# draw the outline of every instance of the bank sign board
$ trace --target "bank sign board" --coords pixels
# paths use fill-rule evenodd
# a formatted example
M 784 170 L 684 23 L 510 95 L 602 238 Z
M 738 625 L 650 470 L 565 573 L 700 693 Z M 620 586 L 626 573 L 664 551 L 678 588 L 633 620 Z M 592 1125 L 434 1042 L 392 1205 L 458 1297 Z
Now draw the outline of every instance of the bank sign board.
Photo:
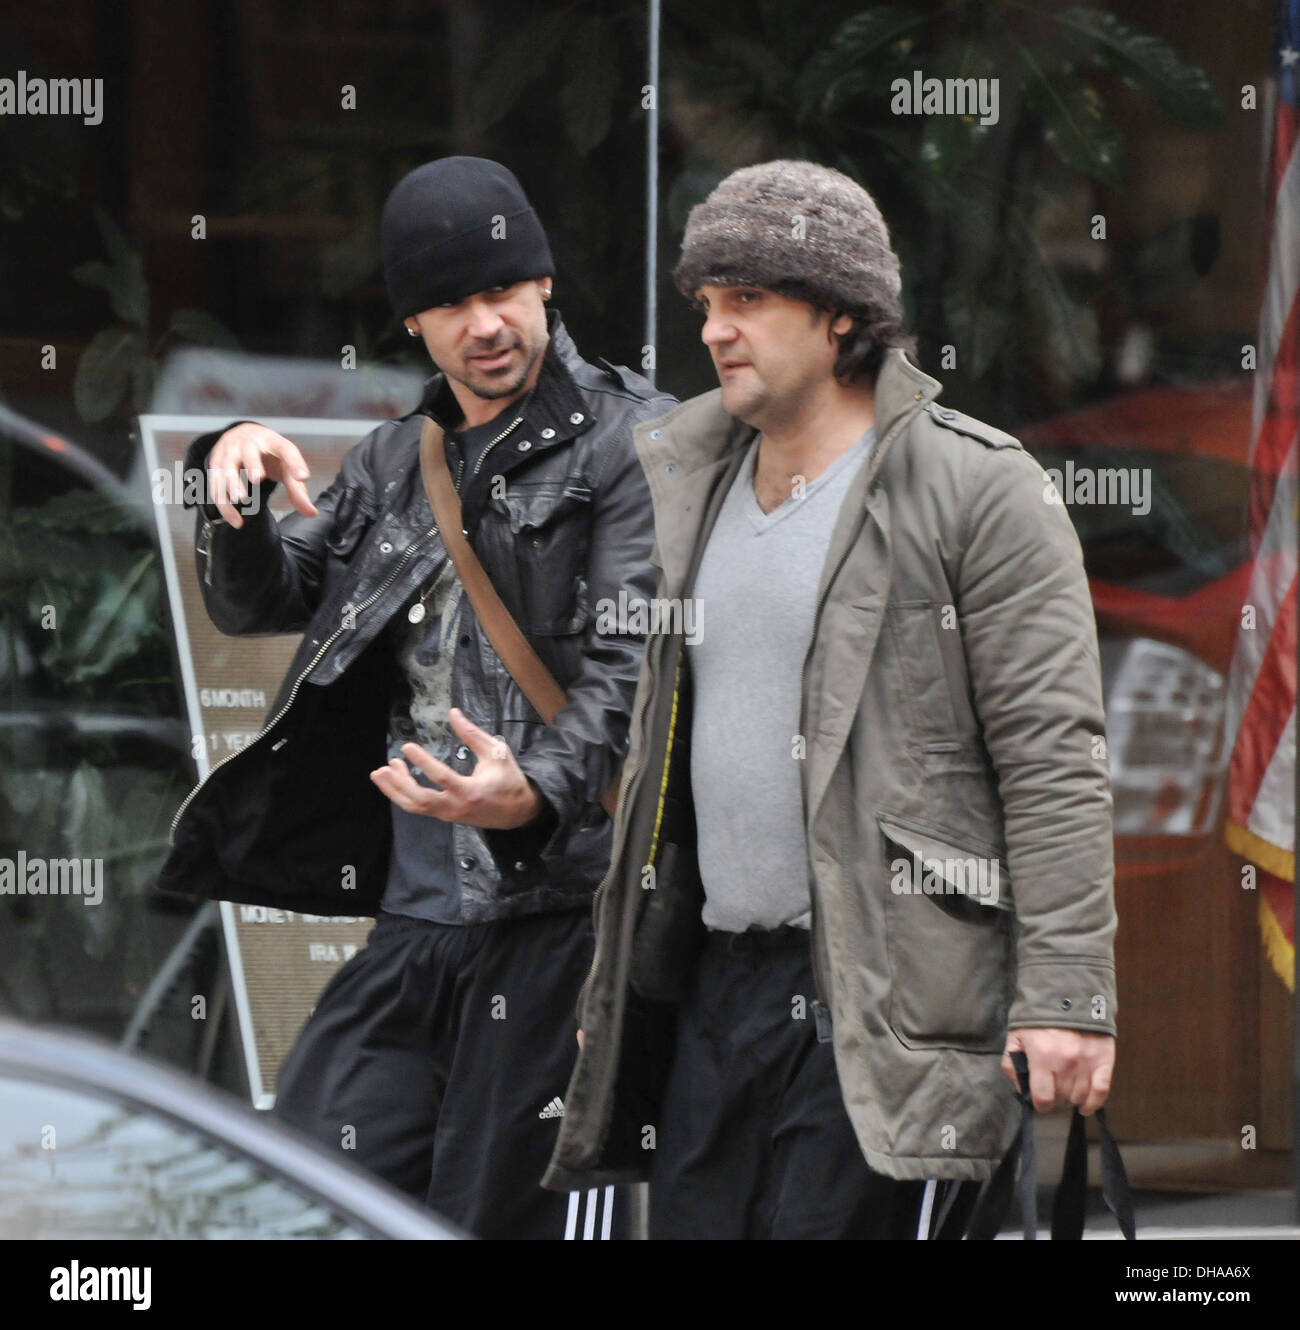
M 201 779 L 223 759 L 253 741 L 289 667 L 300 635 L 226 637 L 211 623 L 203 604 L 194 558 L 195 510 L 185 508 L 184 452 L 195 437 L 230 424 L 230 417 L 148 415 L 140 417 L 140 436 L 149 475 L 195 757 Z M 325 917 L 265 907 L 221 902 L 223 926 L 253 1105 L 262 1109 L 272 1106 L 278 1069 L 327 981 L 364 943 L 374 921 L 368 917 Z M 266 417 L 258 421 L 295 442 L 312 472 L 308 487 L 313 499 L 332 481 L 347 450 L 373 429 L 376 422 Z M 279 485 L 269 505 L 275 517 L 292 510 Z

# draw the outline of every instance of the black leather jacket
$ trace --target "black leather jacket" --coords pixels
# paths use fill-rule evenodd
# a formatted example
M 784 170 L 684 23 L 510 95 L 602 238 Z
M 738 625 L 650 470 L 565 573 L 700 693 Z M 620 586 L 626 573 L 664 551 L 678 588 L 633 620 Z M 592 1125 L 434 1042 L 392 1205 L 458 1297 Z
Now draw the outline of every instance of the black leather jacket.
M 422 487 L 417 446 L 424 414 L 440 417 L 450 394 L 442 375 L 433 376 L 417 413 L 380 426 L 346 454 L 337 477 L 317 500 L 314 519 L 293 512 L 276 523 L 263 501 L 239 531 L 200 512 L 196 558 L 207 611 L 221 631 L 235 635 L 306 631 L 258 738 L 216 767 L 179 809 L 159 886 L 165 890 L 326 914 L 374 914 L 383 892 L 391 843 L 391 806 L 367 775 L 386 761 L 386 725 L 398 668 L 383 626 L 408 607 L 445 555 Z M 639 634 L 597 631 L 599 601 L 653 596 L 653 515 L 646 481 L 631 442 L 634 424 L 667 411 L 674 400 L 626 368 L 583 362 L 554 311 L 550 314 L 551 343 L 521 423 L 488 449 L 475 471 L 505 477 L 505 486 L 461 482 L 467 525 L 475 550 L 507 607 L 569 697 L 554 723 L 546 727 L 504 668 L 465 600 L 451 684 L 453 701 L 475 723 L 504 738 L 548 805 L 539 820 L 507 833 L 454 825 L 464 922 L 478 922 L 581 905 L 589 899 L 609 863 L 611 823 L 598 802 L 621 764 L 644 641 Z M 201 467 L 220 432 L 195 439 L 185 465 Z M 455 476 L 462 459 L 450 433 L 446 451 Z M 462 748 L 451 764 L 472 771 L 474 756 Z M 500 416 L 503 434 L 517 417 L 509 410 Z

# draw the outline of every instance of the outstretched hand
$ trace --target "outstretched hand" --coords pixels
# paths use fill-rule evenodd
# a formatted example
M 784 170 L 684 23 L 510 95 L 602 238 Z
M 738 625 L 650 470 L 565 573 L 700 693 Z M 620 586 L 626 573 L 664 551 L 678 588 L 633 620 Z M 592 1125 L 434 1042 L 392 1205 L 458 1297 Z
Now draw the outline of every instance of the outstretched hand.
M 371 779 L 392 802 L 405 811 L 481 828 L 509 830 L 526 824 L 541 812 L 544 800 L 522 771 L 508 745 L 469 721 L 461 710 L 453 707 L 447 714 L 454 732 L 475 754 L 477 762 L 472 774 L 461 774 L 429 755 L 419 744 L 407 743 L 401 749 L 405 762 L 396 758 L 370 773 Z M 412 777 L 407 763 L 423 772 L 438 788 L 423 786 Z
M 244 517 L 237 507 L 251 498 L 263 480 L 268 479 L 281 483 L 293 507 L 304 516 L 312 517 L 318 514 L 305 486 L 310 473 L 300 451 L 291 440 L 261 425 L 244 422 L 224 432 L 210 452 L 206 463 L 209 489 L 220 514 L 231 527 L 238 529 L 244 524 Z

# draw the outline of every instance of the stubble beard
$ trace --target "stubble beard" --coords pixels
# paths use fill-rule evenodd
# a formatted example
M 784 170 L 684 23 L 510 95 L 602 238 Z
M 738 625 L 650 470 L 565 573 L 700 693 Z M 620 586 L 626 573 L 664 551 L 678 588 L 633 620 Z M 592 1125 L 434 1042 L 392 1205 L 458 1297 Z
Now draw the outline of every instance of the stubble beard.
M 722 386 L 722 397 L 724 409 L 731 415 L 755 428 L 761 428 L 760 419 L 768 402 L 767 388 L 751 365 L 749 371 L 758 381 L 743 385 L 734 383 Z
M 466 362 L 464 375 L 450 375 L 481 399 L 491 401 L 512 398 L 520 393 L 545 349 L 545 342 L 541 341 L 535 347 L 532 353 L 517 375 L 504 380 L 487 375 L 483 376 L 476 375 L 470 364 Z M 522 338 L 516 337 L 510 346 L 511 350 L 524 346 Z

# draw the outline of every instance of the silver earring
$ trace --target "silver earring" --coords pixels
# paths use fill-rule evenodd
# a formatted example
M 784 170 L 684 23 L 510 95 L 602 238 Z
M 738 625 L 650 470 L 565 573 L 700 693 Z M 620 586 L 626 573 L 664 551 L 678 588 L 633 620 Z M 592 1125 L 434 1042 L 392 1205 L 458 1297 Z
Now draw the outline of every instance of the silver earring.
M 408 325 L 406 329 L 409 337 L 419 337 L 419 328 L 412 328 Z

